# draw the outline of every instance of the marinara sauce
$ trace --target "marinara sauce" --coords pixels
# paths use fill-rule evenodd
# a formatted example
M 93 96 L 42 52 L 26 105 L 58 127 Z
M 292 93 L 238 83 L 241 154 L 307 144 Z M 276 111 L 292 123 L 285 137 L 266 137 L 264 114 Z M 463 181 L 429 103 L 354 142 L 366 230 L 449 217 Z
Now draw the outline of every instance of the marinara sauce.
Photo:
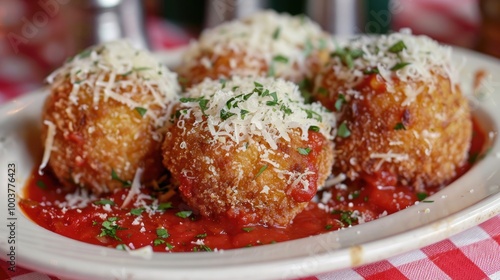
M 318 193 L 315 202 L 311 202 L 305 210 L 296 216 L 291 224 L 283 228 L 254 225 L 241 226 L 226 220 L 212 220 L 196 214 L 176 194 L 163 203 L 158 199 L 162 194 L 150 189 L 142 188 L 140 193 L 129 205 L 122 207 L 130 189 L 124 188 L 112 194 L 96 198 L 82 189 L 70 189 L 62 187 L 50 172 L 41 176 L 34 170 L 20 202 L 20 207 L 29 218 L 39 225 L 53 232 L 82 242 L 120 249 L 137 249 L 149 245 L 157 252 L 211 251 L 256 246 L 311 236 L 370 221 L 395 212 L 421 201 L 426 202 L 425 197 L 438 191 L 440 187 L 427 187 L 425 193 L 418 193 L 413 188 L 396 185 L 396 178 L 390 174 L 383 173 L 366 176 L 359 180 L 343 182 L 342 187 L 334 187 Z M 474 130 L 468 162 L 456 172 L 458 177 L 464 174 L 481 155 L 485 141 L 485 135 L 474 121 Z M 390 186 L 382 188 L 376 186 Z

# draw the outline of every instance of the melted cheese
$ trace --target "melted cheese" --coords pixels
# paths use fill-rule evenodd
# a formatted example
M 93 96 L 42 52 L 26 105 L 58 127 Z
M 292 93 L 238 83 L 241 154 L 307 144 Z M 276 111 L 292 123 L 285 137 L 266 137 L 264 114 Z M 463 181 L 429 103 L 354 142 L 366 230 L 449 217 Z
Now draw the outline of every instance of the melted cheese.
M 290 142 L 290 133 L 298 128 L 301 132 L 301 138 L 307 141 L 310 128 L 315 127 L 328 139 L 332 139 L 331 131 L 335 124 L 335 115 L 329 112 L 319 103 L 305 104 L 297 85 L 280 79 L 266 78 L 235 77 L 231 80 L 226 82 L 207 80 L 188 91 L 181 105 L 178 126 L 184 123 L 185 119 L 193 117 L 196 119 L 195 125 L 202 123 L 206 124 L 206 129 L 213 137 L 214 142 L 227 138 L 231 140 L 227 145 L 237 144 L 254 136 L 262 136 L 273 150 L 277 149 L 277 142 L 279 138 Z M 203 110 L 200 105 L 202 99 L 207 101 Z

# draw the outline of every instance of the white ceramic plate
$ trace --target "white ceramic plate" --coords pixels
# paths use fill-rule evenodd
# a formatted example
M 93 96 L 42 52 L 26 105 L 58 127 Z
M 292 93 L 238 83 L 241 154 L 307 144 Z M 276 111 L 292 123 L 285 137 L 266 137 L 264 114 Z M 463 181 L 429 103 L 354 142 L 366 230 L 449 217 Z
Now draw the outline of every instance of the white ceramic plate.
M 264 279 L 295 278 L 365 264 L 386 258 L 439 241 L 466 229 L 500 213 L 500 146 L 498 134 L 500 124 L 500 64 L 497 60 L 468 51 L 458 49 L 454 51 L 456 60 L 467 59 L 460 79 L 465 83 L 463 91 L 470 91 L 470 81 L 475 70 L 484 69 L 492 75 L 492 82 L 484 84 L 481 98 L 470 97 L 474 115 L 487 132 L 489 153 L 465 175 L 429 199 L 434 203 L 422 203 L 371 222 L 338 231 L 292 241 L 256 247 L 218 252 L 176 253 L 154 253 L 148 258 L 132 256 L 125 252 L 75 241 L 48 231 L 28 220 L 18 208 L 16 218 L 16 257 L 17 265 L 64 278 L 81 279 Z M 9 250 L 7 220 L 7 164 L 16 163 L 16 187 L 19 194 L 31 172 L 41 155 L 40 132 L 40 112 L 46 93 L 42 90 L 21 97 L 0 108 L 0 211 L 1 215 L 0 238 L 0 258 L 5 259 Z M 159 57 L 165 61 L 175 62 L 175 54 L 163 53 Z

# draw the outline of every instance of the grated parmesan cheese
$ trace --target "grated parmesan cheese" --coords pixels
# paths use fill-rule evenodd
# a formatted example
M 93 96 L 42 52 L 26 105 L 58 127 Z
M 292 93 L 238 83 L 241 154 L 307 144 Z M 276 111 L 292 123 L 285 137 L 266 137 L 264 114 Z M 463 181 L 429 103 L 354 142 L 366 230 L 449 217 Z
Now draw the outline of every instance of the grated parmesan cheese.
M 123 40 L 119 40 L 88 48 L 68 61 L 61 67 L 48 76 L 46 80 L 55 88 L 68 80 L 73 84 L 69 99 L 72 104 L 78 105 L 80 94 L 88 94 L 92 97 L 94 109 L 98 109 L 98 105 L 101 100 L 105 101 L 112 99 L 133 109 L 139 107 L 146 109 L 146 115 L 152 118 L 156 127 L 161 127 L 167 119 L 163 114 L 169 114 L 163 110 L 160 114 L 154 110 L 147 110 L 153 107 L 167 109 L 169 104 L 176 99 L 180 88 L 177 82 L 176 74 L 158 62 L 156 58 L 146 51 L 133 48 L 131 44 Z M 136 96 L 140 93 L 144 95 L 150 94 L 154 97 L 151 101 Z M 83 87 L 88 90 L 82 91 Z
M 227 145 L 237 144 L 246 140 L 252 136 L 262 136 L 273 150 L 277 149 L 277 140 L 282 139 L 290 142 L 290 134 L 296 129 L 300 130 L 302 139 L 307 141 L 310 128 L 314 127 L 328 139 L 332 139 L 332 129 L 335 125 L 335 117 L 319 103 L 305 104 L 297 85 L 280 79 L 266 78 L 235 77 L 231 80 L 221 82 L 208 79 L 188 91 L 185 98 L 181 100 L 181 104 L 178 124 L 193 116 L 195 120 L 195 125 L 206 122 L 206 129 L 213 136 L 214 142 L 221 138 L 230 140 Z
M 426 85 L 429 91 L 434 91 L 436 86 L 436 74 L 449 78 L 452 83 L 458 81 L 456 69 L 451 64 L 451 47 L 442 45 L 426 36 L 416 36 L 412 34 L 410 29 L 402 29 L 401 31 L 387 35 L 373 36 L 362 36 L 349 40 L 338 40 L 336 53 L 356 50 L 362 54 L 355 58 L 350 57 L 349 71 L 346 71 L 346 59 L 339 55 L 334 56 L 335 62 L 332 67 L 339 79 L 346 82 L 346 88 L 352 88 L 362 81 L 365 71 L 376 69 L 381 77 L 385 80 L 388 92 L 392 93 L 396 91 L 393 85 L 394 77 L 407 84 L 404 90 L 406 98 L 401 105 L 409 105 L 424 89 Z M 417 87 L 410 81 L 421 81 L 425 85 Z
M 44 151 L 42 161 L 39 167 L 38 171 L 39 175 L 43 175 L 43 170 L 47 165 L 48 164 L 53 147 L 54 138 L 56 134 L 56 127 L 54 123 L 48 120 L 44 120 L 44 124 L 48 126 L 47 135 L 45 140 Z
M 297 74 L 306 72 L 306 59 L 313 49 L 333 48 L 333 44 L 327 34 L 323 32 L 319 25 L 304 16 L 293 16 L 286 14 L 279 14 L 270 10 L 257 13 L 245 18 L 224 23 L 212 29 L 205 30 L 201 35 L 198 41 L 192 42 L 184 55 L 182 65 L 188 69 L 190 69 L 200 62 L 206 69 L 212 68 L 212 64 L 220 57 L 232 52 L 238 55 L 244 55 L 244 61 L 245 67 L 238 68 L 234 60 L 229 60 L 229 66 L 232 74 L 237 74 L 243 76 L 253 76 L 258 75 L 261 67 L 260 61 L 264 61 L 266 65 L 273 68 L 274 74 L 279 77 L 286 77 L 296 81 Z M 284 58 L 277 61 L 276 56 Z
M 132 182 L 131 187 L 121 207 L 122 208 L 126 207 L 132 200 L 134 196 L 140 193 L 140 189 L 141 185 L 140 182 L 144 169 L 142 168 L 138 168 L 135 173 L 134 178 Z

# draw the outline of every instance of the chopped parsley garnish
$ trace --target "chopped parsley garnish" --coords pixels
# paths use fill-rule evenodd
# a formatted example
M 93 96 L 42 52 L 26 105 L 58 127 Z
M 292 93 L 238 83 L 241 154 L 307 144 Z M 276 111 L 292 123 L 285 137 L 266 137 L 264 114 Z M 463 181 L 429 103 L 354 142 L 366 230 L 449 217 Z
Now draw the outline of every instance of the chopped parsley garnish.
M 353 213 L 352 211 L 334 210 L 333 209 L 332 214 L 336 214 L 340 215 L 340 222 L 341 222 L 350 226 L 355 222 L 357 221 L 357 217 L 352 217 Z
M 367 75 L 374 74 L 378 74 L 380 73 L 378 68 L 377 67 L 373 67 L 375 68 L 366 69 L 362 72 Z
M 310 126 L 309 129 L 310 130 L 315 132 L 319 132 L 320 130 L 321 129 L 317 126 Z
M 394 126 L 394 130 L 406 130 L 406 128 L 403 123 L 400 122 L 398 123 Z
M 350 136 L 351 134 L 351 133 L 347 126 L 346 122 L 342 122 L 342 123 L 339 127 L 337 133 L 337 135 L 343 138 L 346 138 Z
M 199 105 L 200 109 L 201 109 L 203 114 L 206 115 L 205 112 L 206 109 L 208 109 L 208 104 L 209 100 L 204 98 L 203 95 L 202 97 L 196 98 L 184 97 L 180 98 L 180 102 L 182 103 L 197 102 Z
M 41 180 L 37 180 L 36 184 L 39 188 L 44 189 L 48 188 L 47 187 L 45 183 Z
M 222 120 L 226 120 L 232 116 L 237 115 L 234 113 L 230 112 L 223 109 L 220 112 L 220 117 Z
M 135 110 L 139 113 L 141 117 L 144 117 L 145 113 L 146 115 L 147 109 L 140 107 L 135 107 Z
M 107 199 L 100 199 L 102 200 L 94 201 L 93 204 L 96 205 L 111 205 L 111 206 L 115 205 L 115 202 L 111 200 Z
M 416 194 L 418 201 L 422 201 L 429 196 L 425 193 L 419 192 L 420 193 L 416 193 Z
M 116 217 L 109 217 L 108 219 L 102 222 L 101 226 L 101 233 L 97 236 L 102 237 L 103 237 L 107 236 L 119 241 L 121 241 L 121 237 L 120 239 L 117 235 L 116 236 L 117 230 L 121 230 L 126 229 L 117 225 L 116 222 L 120 218 Z
M 175 214 L 178 217 L 183 218 L 187 218 L 191 216 L 192 215 L 192 211 L 180 211 Z
M 310 147 L 302 148 L 298 147 L 300 148 L 297 149 L 300 154 L 303 155 L 307 155 L 311 152 L 311 148 Z
M 193 248 L 193 252 L 204 251 L 211 252 L 212 250 L 211 248 L 206 245 L 199 245 Z
M 128 187 L 131 186 L 131 182 L 129 181 L 124 180 L 119 177 L 114 169 L 112 169 L 111 173 L 111 177 L 113 181 L 114 180 L 121 182 L 124 187 Z
M 325 230 L 331 230 L 333 227 L 334 226 L 330 224 L 326 224 L 328 225 L 325 225 Z
M 162 228 L 158 228 L 157 230 L 156 228 L 156 233 L 159 239 L 160 238 L 168 238 L 170 235 L 167 230 L 167 229 Z
M 284 63 L 288 63 L 289 59 L 285 56 L 281 55 L 277 55 L 273 57 L 273 61 Z
M 241 112 L 240 113 L 241 119 L 244 119 L 247 113 L 248 115 L 249 111 L 243 109 L 239 111 Z
M 354 49 L 352 50 L 348 48 L 343 48 L 337 47 L 336 51 L 331 54 L 332 57 L 339 57 L 342 63 L 350 69 L 354 68 L 354 60 L 361 57 L 365 53 L 360 49 Z
M 205 238 L 206 236 L 207 238 L 207 233 L 204 233 L 196 235 L 196 238 L 201 239 Z
M 243 227 L 242 230 L 246 232 L 250 232 L 254 230 L 256 228 L 252 227 Z
M 268 167 L 267 163 L 266 165 L 262 166 L 259 170 L 257 174 L 255 175 L 254 179 L 255 179 L 261 175 Z
M 92 52 L 92 49 L 87 49 L 83 51 L 77 55 L 79 59 L 81 59 L 86 58 L 90 56 Z
M 406 46 L 402 40 L 400 40 L 390 47 L 389 47 L 388 51 L 392 53 L 398 53 L 402 51 L 404 49 L 406 49 Z
M 400 62 L 398 63 L 391 68 L 389 69 L 392 71 L 396 71 L 405 67 L 408 65 L 412 64 L 408 62 Z
M 274 106 L 278 104 L 278 100 L 276 92 L 273 92 L 269 94 L 273 99 L 272 101 L 268 101 L 267 100 L 266 105 L 270 106 Z
M 170 202 L 162 202 L 164 203 L 160 203 L 157 208 L 157 210 L 164 210 L 173 208 L 172 203 Z
M 145 210 L 144 208 L 133 208 L 135 209 L 131 209 L 130 212 L 131 214 L 136 216 L 140 216 Z
M 306 109 L 303 110 L 306 112 L 308 120 L 309 119 L 314 119 L 318 121 L 318 122 L 322 122 L 322 118 L 320 114 L 312 110 Z
M 166 241 L 162 239 L 156 238 L 153 242 L 154 246 L 159 246 L 157 245 L 165 244 L 166 242 Z
M 272 38 L 276 40 L 277 39 L 278 39 L 280 35 L 281 29 L 280 27 L 277 27 L 274 31 L 272 35 Z
M 343 94 L 339 94 L 338 98 L 335 103 L 335 105 L 334 105 L 336 110 L 339 111 L 340 111 L 344 103 L 346 103 L 346 100 L 344 95 Z

